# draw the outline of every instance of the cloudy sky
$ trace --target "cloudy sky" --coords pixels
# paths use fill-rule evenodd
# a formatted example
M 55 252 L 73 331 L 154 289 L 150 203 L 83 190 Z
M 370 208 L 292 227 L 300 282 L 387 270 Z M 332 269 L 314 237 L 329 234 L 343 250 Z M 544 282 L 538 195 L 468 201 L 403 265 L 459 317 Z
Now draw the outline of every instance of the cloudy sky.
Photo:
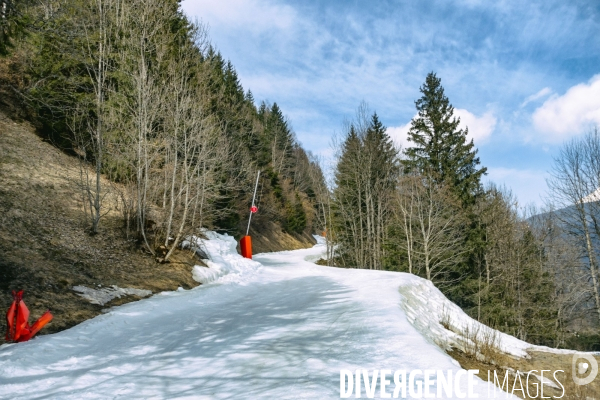
M 428 72 L 433 71 L 440 77 L 447 96 L 478 147 L 482 164 L 489 169 L 486 179 L 510 187 L 523 205 L 530 203 L 542 204 L 546 189 L 545 178 L 562 143 L 600 124 L 600 2 L 596 0 L 555 1 L 415 0 L 410 1 L 372 0 L 183 0 L 183 8 L 188 15 L 208 25 L 212 42 L 235 67 L 245 90 L 250 89 L 257 101 L 277 102 L 290 120 L 299 140 L 307 150 L 326 156 L 331 155 L 330 138 L 341 131 L 345 119 L 351 119 L 363 100 L 376 112 L 396 142 L 405 144 L 407 127 L 416 112 L 414 102 Z

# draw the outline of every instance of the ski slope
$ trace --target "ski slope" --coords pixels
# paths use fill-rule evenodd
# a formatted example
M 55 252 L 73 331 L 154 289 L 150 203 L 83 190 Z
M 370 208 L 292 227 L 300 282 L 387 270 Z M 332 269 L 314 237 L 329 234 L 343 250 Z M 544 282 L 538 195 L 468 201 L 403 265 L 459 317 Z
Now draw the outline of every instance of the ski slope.
M 0 399 L 7 399 L 302 399 L 340 399 L 340 370 L 451 370 L 457 372 L 462 369 L 434 343 L 445 337 L 438 324 L 439 300 L 429 311 L 422 308 L 428 299 L 440 299 L 441 293 L 418 277 L 402 273 L 322 267 L 312 263 L 324 253 L 324 245 L 318 245 L 310 249 L 256 255 L 253 260 L 242 259 L 235 251 L 235 241 L 229 237 L 210 233 L 211 240 L 199 241 L 211 259 L 209 268 L 194 266 L 194 278 L 205 283 L 190 291 L 163 292 L 150 298 L 111 309 L 107 313 L 60 333 L 38 337 L 25 343 L 0 346 Z M 488 384 L 476 377 L 475 393 L 481 399 L 488 398 Z M 430 290 L 425 299 L 416 298 L 424 291 Z M 419 327 L 414 320 L 431 321 Z M 393 380 L 387 393 L 393 393 Z M 498 398 L 513 398 L 502 393 Z M 465 378 L 462 392 L 467 391 Z M 381 396 L 378 386 L 375 397 Z M 421 288 L 417 293 L 410 288 Z

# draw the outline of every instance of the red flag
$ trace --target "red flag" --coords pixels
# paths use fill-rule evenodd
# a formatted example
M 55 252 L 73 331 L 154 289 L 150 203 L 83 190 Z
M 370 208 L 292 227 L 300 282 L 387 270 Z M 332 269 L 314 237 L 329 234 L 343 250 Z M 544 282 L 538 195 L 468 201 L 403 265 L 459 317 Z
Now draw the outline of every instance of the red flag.
M 53 317 L 49 310 L 45 312 L 30 328 L 28 321 L 30 313 L 24 302 L 22 300 L 23 292 L 22 290 L 17 292 L 12 291 L 13 301 L 6 314 L 7 326 L 6 341 L 23 342 L 28 340 L 32 337 L 44 326 L 51 321 Z

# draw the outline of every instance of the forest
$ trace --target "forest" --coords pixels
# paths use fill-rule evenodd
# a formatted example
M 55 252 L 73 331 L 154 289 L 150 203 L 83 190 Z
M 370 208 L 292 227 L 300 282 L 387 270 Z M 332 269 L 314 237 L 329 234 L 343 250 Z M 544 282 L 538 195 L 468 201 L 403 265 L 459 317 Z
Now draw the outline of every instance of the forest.
M 481 182 L 487 168 L 481 166 L 474 143 L 460 123 L 436 73 L 427 74 L 415 104 L 418 115 L 411 123 L 408 147 L 401 149 L 394 145 L 377 113 L 360 104 L 353 120 L 344 124 L 342 137 L 334 143 L 335 163 L 328 180 L 318 158 L 303 149 L 278 103 L 256 102 L 250 90 L 243 89 L 233 65 L 211 44 L 206 27 L 185 17 L 177 0 L 49 0 L 45 1 L 1 0 L 0 53 L 11 74 L 2 77 L 2 106 L 9 107 L 15 97 L 23 108 L 19 115 L 33 122 L 43 136 L 63 150 L 78 157 L 82 164 L 80 184 L 89 235 L 101 234 L 105 195 L 116 188 L 101 185 L 101 175 L 117 183 L 124 233 L 161 262 L 166 262 L 184 238 L 204 227 L 237 236 L 243 234 L 257 171 L 261 171 L 255 229 L 275 220 L 289 234 L 325 233 L 328 246 L 326 265 L 347 268 L 361 268 L 407 272 L 430 280 L 476 320 L 531 343 L 600 351 L 600 336 L 594 333 L 600 321 L 600 284 L 597 269 L 600 250 L 600 205 L 597 190 L 600 186 L 600 135 L 596 129 L 565 144 L 557 156 L 548 184 L 550 190 L 545 208 L 523 207 L 507 188 Z
M 3 2 L 7 15 L 3 20 L 2 52 L 9 55 L 12 84 L 8 86 L 15 91 L 43 136 L 62 149 L 79 157 L 84 165 L 93 165 L 93 173 L 82 166 L 80 187 L 91 234 L 98 234 L 106 208 L 102 202 L 110 188 L 101 186 L 101 175 L 121 184 L 118 193 L 126 234 L 139 239 L 146 250 L 166 262 L 185 236 L 197 232 L 200 226 L 236 235 L 243 232 L 258 170 L 262 171 L 257 201 L 261 211 L 253 220 L 256 230 L 267 221 L 279 223 L 285 232 L 296 235 L 315 231 L 315 197 L 324 185 L 322 172 L 314 157 L 302 148 L 278 103 L 256 102 L 250 90 L 244 91 L 234 68 L 210 43 L 205 26 L 188 20 L 180 10 L 178 1 L 85 1 L 61 0 L 40 2 Z
M 332 184 L 332 198 L 328 219 L 329 263 L 348 268 L 357 267 L 408 272 L 430 280 L 474 319 L 531 343 L 590 350 L 600 348 L 600 338 L 596 333 L 600 311 L 600 303 L 596 260 L 600 249 L 598 195 L 600 168 L 600 134 L 595 130 L 566 143 L 556 157 L 548 184 L 550 190 L 544 209 L 521 205 L 508 188 L 481 183 L 487 169 L 481 166 L 474 143 L 468 136 L 468 129 L 462 129 L 438 77 L 431 71 L 420 89 L 422 96 L 414 102 L 418 115 L 412 120 L 406 149 L 396 148 L 376 113 L 371 113 L 365 103 L 360 105 L 353 120 L 344 126 L 344 134 L 336 144 L 337 159 Z

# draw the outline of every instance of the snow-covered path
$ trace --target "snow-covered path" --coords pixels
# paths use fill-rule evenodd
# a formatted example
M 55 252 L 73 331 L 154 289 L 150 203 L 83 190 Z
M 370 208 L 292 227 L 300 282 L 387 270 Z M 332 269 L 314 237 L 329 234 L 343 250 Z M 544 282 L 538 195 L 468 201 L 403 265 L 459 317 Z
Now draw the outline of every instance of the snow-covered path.
M 373 369 L 406 370 L 460 370 L 453 360 L 423 337 L 409 322 L 399 303 L 402 297 L 397 289 L 415 277 L 389 272 L 338 269 L 318 266 L 304 260 L 317 257 L 324 250 L 317 246 L 311 249 L 258 255 L 254 258 L 264 266 L 236 279 L 222 279 L 189 291 L 163 293 L 148 299 L 122 306 L 64 332 L 40 337 L 27 343 L 0 346 L 0 398 L 58 399 L 155 398 L 326 399 L 340 397 L 340 370 Z M 487 398 L 487 384 L 477 378 L 476 392 L 483 399 Z M 465 376 L 462 391 L 467 391 Z M 387 391 L 393 393 L 393 381 Z

